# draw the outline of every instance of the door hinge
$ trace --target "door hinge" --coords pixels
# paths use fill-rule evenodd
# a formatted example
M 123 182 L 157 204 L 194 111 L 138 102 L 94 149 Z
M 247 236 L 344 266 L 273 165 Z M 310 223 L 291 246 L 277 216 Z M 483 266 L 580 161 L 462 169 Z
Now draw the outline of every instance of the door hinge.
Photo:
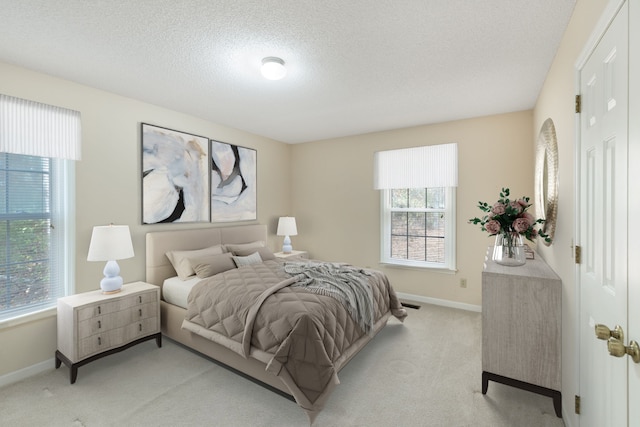
M 577 264 L 581 264 L 581 246 L 577 245 L 575 247 L 575 253 L 574 257 L 576 265 Z
M 580 414 L 580 396 L 576 395 L 575 396 L 575 412 L 576 414 Z
M 581 95 L 576 95 L 575 98 L 575 113 L 581 113 Z

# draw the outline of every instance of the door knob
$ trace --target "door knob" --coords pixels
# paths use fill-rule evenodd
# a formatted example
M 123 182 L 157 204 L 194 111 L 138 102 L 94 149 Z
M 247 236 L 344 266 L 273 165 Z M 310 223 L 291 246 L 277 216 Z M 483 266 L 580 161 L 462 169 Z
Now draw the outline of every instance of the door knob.
M 640 363 L 640 347 L 636 341 L 630 341 L 629 346 L 625 346 L 621 341 L 615 338 L 610 338 L 608 341 L 608 350 L 610 354 L 615 357 L 622 357 L 625 355 L 629 355 L 635 363 Z
M 595 324 L 595 333 L 597 338 L 603 340 L 608 340 L 609 338 L 613 338 L 619 340 L 620 342 L 624 342 L 624 333 L 622 328 L 619 324 L 615 326 L 614 330 L 610 330 L 606 325 L 600 324 Z

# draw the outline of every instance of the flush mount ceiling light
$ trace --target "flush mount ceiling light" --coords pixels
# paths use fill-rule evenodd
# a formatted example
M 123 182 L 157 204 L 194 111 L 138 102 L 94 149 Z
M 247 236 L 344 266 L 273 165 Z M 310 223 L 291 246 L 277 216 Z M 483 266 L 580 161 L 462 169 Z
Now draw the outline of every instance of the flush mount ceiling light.
M 275 57 L 265 57 L 262 61 L 262 66 L 261 71 L 263 76 L 268 79 L 273 80 L 278 80 L 283 78 L 286 74 L 286 69 L 284 65 L 284 61 L 282 59 Z

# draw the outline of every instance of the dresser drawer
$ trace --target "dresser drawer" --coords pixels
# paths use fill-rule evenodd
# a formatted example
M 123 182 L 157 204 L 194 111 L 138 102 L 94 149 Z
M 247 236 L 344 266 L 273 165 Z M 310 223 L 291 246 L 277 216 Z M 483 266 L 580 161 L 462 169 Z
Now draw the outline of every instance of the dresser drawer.
M 78 359 L 80 360 L 95 354 L 103 352 L 112 348 L 120 346 L 125 342 L 124 337 L 124 328 L 120 328 L 93 335 L 78 341 Z
M 158 308 L 159 306 L 157 302 L 150 302 L 137 306 L 133 307 L 129 310 L 130 314 L 130 318 L 131 322 L 137 321 L 151 317 L 156 317 L 158 312 Z
M 88 319 L 78 322 L 77 338 L 80 339 L 86 338 L 92 335 L 105 332 L 126 325 L 128 321 L 123 322 L 120 312 L 116 312 L 110 314 L 88 318 Z
M 92 318 L 116 312 L 120 310 L 120 304 L 121 306 L 119 299 L 114 301 L 93 303 L 83 307 L 77 309 L 77 321 L 80 322 Z
M 132 341 L 150 334 L 154 333 L 158 330 L 159 324 L 159 317 L 151 317 L 139 321 L 126 326 L 124 334 L 126 342 Z
M 80 322 L 92 318 L 116 312 L 120 312 L 131 308 L 154 302 L 157 298 L 157 290 L 150 290 L 152 291 L 141 292 L 123 297 L 110 301 L 101 301 L 85 305 L 77 310 L 77 321 Z

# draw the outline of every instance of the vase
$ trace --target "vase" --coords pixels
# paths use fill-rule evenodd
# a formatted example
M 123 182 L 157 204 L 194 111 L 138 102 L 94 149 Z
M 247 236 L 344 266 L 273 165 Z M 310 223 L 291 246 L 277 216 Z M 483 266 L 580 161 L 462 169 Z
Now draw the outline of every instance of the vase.
M 509 233 L 497 235 L 492 257 L 493 261 L 501 265 L 510 266 L 520 266 L 526 264 L 526 257 L 523 238 L 521 234 L 513 232 Z

